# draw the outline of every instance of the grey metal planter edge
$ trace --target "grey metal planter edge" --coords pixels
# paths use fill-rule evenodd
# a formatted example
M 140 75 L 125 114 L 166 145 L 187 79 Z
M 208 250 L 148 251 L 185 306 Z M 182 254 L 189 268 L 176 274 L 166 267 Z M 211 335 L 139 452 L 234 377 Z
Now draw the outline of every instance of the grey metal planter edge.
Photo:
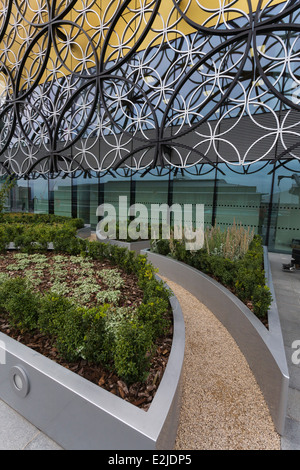
M 124 450 L 129 449 L 140 450 L 173 449 L 179 420 L 181 392 L 181 380 L 185 343 L 185 333 L 183 317 L 179 302 L 174 294 L 170 301 L 173 312 L 174 330 L 172 348 L 165 372 L 149 410 L 146 412 L 107 391 L 2 333 L 0 333 L 0 358 L 5 357 L 5 361 L 0 362 L 0 398 L 24 417 L 65 449 L 70 450 Z
M 289 375 L 279 317 L 276 302 L 268 258 L 268 250 L 264 247 L 264 265 L 267 284 L 272 292 L 273 300 L 268 313 L 269 329 L 265 327 L 255 315 L 234 295 L 230 291 L 210 277 L 198 270 L 174 259 L 143 249 L 140 254 L 146 254 L 149 261 L 158 269 L 159 274 L 182 286 L 210 309 L 233 337 L 245 357 L 264 396 L 276 429 L 279 434 L 283 436 L 287 406 L 289 382 Z
M 97 240 L 101 243 L 105 243 L 118 246 L 124 248 L 126 248 L 131 251 L 136 251 L 134 252 L 140 253 L 141 250 L 148 249 L 150 248 L 150 240 L 140 240 L 128 242 L 120 240 L 112 239 L 101 239 L 98 231 L 96 231 L 96 236 Z

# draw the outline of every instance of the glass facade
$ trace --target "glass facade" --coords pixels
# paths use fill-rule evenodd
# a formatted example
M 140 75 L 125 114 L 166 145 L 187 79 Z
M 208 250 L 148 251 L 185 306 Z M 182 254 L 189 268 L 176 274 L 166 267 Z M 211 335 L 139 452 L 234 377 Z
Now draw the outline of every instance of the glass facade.
M 213 217 L 214 198 L 215 188 L 215 170 L 210 171 L 206 174 L 202 175 L 197 175 L 197 167 L 193 170 L 182 172 L 176 172 L 173 177 L 173 181 L 172 188 L 173 192 L 172 197 L 172 202 L 175 204 L 181 204 L 192 205 L 191 221 L 195 227 L 196 225 L 196 212 L 195 208 L 196 204 L 204 204 L 204 222 L 205 226 L 211 225 Z
M 8 201 L 7 210 L 61 215 L 81 218 L 94 229 L 98 223 L 97 207 L 105 202 L 115 207 L 115 217 L 120 221 L 128 218 L 128 207 L 141 203 L 146 210 L 138 214 L 141 222 L 150 222 L 151 204 L 190 205 L 191 209 L 185 217 L 196 224 L 196 204 L 204 204 L 204 222 L 206 226 L 217 224 L 224 229 L 234 223 L 248 227 L 261 236 L 270 250 L 290 252 L 292 240 L 300 238 L 300 175 L 299 40 L 299 7 L 293 2 L 278 0 L 251 3 L 240 0 L 209 9 L 200 2 L 187 2 L 184 8 L 171 0 L 138 2 L 134 9 L 130 2 L 122 2 L 122 8 L 116 8 L 115 0 L 103 0 L 99 3 L 80 0 L 77 6 L 50 11 L 41 4 L 35 7 L 37 21 L 32 21 L 30 0 L 25 0 L 21 14 L 15 1 L 3 13 L 3 29 L 1 38 L 2 66 L 0 73 L 0 175 L 13 174 L 18 178 Z M 44 29 L 48 11 L 50 27 Z M 119 203 L 119 196 L 123 196 L 122 212 Z
M 71 203 L 72 199 L 71 178 L 64 178 L 59 176 L 54 179 L 49 180 L 49 197 L 53 205 L 53 213 L 56 215 L 70 217 L 72 216 L 72 210 Z
M 49 209 L 49 194 L 48 179 L 41 177 L 28 181 L 29 193 L 29 199 L 28 203 L 29 211 L 35 213 L 47 213 Z
M 299 162 L 293 161 L 288 165 L 284 165 L 276 171 L 274 176 L 273 193 L 271 209 L 270 231 L 271 235 L 269 241 L 270 248 L 276 251 L 284 252 L 289 249 L 293 239 L 300 239 L 300 183 Z
M 136 173 L 132 175 L 124 172 L 112 173 L 105 176 L 87 176 L 83 174 L 64 178 L 60 176 L 48 180 L 43 177 L 32 179 L 19 179 L 11 191 L 6 210 L 40 213 L 50 213 L 72 217 L 80 217 L 95 230 L 99 218 L 96 214 L 97 207 L 102 203 L 107 203 L 113 206 L 118 220 L 125 219 L 125 212 L 119 213 L 119 197 L 122 196 L 126 202 L 126 210 L 129 217 L 129 207 L 134 204 L 142 204 L 147 210 L 143 212 L 136 212 L 134 217 L 139 217 L 142 222 L 151 222 L 151 205 L 171 204 L 192 205 L 191 220 L 195 223 L 195 204 L 204 204 L 204 226 L 217 224 L 224 229 L 235 222 L 251 229 L 262 236 L 264 244 L 268 245 L 270 251 L 290 253 L 292 240 L 300 238 L 300 165 L 298 160 L 287 162 L 260 162 L 245 169 L 238 168 L 235 172 L 225 164 L 219 164 L 216 169 L 208 164 L 188 170 L 172 171 L 156 171 L 149 173 Z
M 272 183 L 272 176 L 269 172 L 273 169 L 271 164 L 258 162 L 254 167 L 250 168 L 251 172 L 245 173 L 237 170 L 235 173 L 224 164 L 219 165 L 223 175 L 219 172 L 216 183 L 216 199 L 215 220 L 218 225 L 225 228 L 234 222 L 250 228 L 255 233 L 261 235 L 265 243 L 267 243 L 268 233 L 269 207 L 271 199 Z

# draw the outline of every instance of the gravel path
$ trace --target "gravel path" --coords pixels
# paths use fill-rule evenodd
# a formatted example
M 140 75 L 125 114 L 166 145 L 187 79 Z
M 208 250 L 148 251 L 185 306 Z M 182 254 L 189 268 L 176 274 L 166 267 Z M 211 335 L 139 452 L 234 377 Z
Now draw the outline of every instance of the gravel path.
M 179 301 L 184 315 L 186 331 L 186 346 L 183 379 L 183 392 L 180 422 L 175 446 L 175 450 L 280 450 L 280 437 L 275 429 L 268 409 L 259 387 L 243 355 L 229 333 L 211 312 L 193 296 L 180 286 L 162 277 L 174 292 Z

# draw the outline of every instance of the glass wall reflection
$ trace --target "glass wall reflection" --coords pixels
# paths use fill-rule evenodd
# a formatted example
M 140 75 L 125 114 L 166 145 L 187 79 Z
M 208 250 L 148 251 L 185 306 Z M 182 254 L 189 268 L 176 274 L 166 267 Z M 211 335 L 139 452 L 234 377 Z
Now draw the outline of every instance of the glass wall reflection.
M 142 174 L 141 172 L 132 175 L 124 170 L 98 177 L 97 173 L 85 178 L 83 173 L 75 178 L 59 176 L 49 180 L 42 177 L 28 180 L 18 179 L 10 193 L 5 210 L 15 212 L 52 213 L 69 217 L 76 216 L 81 218 L 95 230 L 98 220 L 96 213 L 98 206 L 102 203 L 111 204 L 115 210 L 115 218 L 120 222 L 128 220 L 130 204 L 143 204 L 145 211 L 135 213 L 135 217 L 149 225 L 154 215 L 154 222 L 162 221 L 161 211 L 157 221 L 151 205 L 193 205 L 193 211 L 189 214 L 185 213 L 185 219 L 196 227 L 196 204 L 204 204 L 205 227 L 216 223 L 224 230 L 235 222 L 251 229 L 262 236 L 264 244 L 268 244 L 269 250 L 290 254 L 292 241 L 300 239 L 300 161 L 294 160 L 289 163 L 285 162 L 278 162 L 275 169 L 271 162 L 260 162 L 234 171 L 225 164 L 219 164 L 218 171 L 207 164 L 183 171 L 172 171 L 170 175 L 168 169 L 160 169 Z M 120 214 L 120 196 L 127 203 Z
M 47 214 L 49 210 L 48 191 L 48 180 L 41 176 L 36 179 L 29 180 L 29 211 L 35 213 L 43 213 Z
M 16 180 L 14 185 L 11 191 L 10 200 L 10 206 L 9 210 L 12 212 L 28 212 L 29 208 L 29 193 L 28 180 L 20 179 Z
M 190 221 L 187 214 L 186 216 L 186 220 L 193 223 L 193 226 L 196 227 L 196 204 L 204 204 L 204 226 L 211 226 L 212 222 L 214 198 L 215 176 L 215 170 L 209 165 L 195 168 L 189 170 L 175 172 L 173 176 L 173 195 L 172 200 L 173 204 L 193 205 L 193 210 L 190 216 Z
M 291 252 L 291 244 L 294 239 L 300 239 L 300 162 L 296 160 L 292 162 L 278 167 L 275 172 L 273 195 L 271 226 L 270 249 L 282 252 Z
M 76 211 L 77 217 L 82 219 L 86 225 L 91 225 L 91 230 L 95 230 L 96 226 L 98 222 L 98 218 L 96 214 L 98 206 L 99 180 L 98 176 L 96 174 L 92 174 L 89 176 L 83 173 L 75 177 L 74 177 L 72 182 L 73 186 L 73 202 L 73 206 L 76 200 Z
M 225 175 L 218 173 L 216 184 L 216 197 L 215 220 L 218 225 L 225 229 L 235 223 L 254 230 L 254 233 L 262 236 L 264 244 L 267 240 L 268 228 L 269 206 L 271 196 L 272 182 L 272 176 L 270 173 L 273 167 L 268 163 L 264 162 L 259 162 L 254 166 L 245 168 L 243 174 L 239 169 L 235 173 L 225 164 L 218 165 Z
M 70 217 L 72 216 L 72 181 L 70 177 L 63 178 L 62 176 L 59 176 L 52 180 L 50 186 L 51 190 L 51 197 L 53 200 L 54 214 L 56 215 Z
M 144 206 L 145 210 L 136 214 L 140 221 L 146 225 L 150 226 L 151 222 L 158 226 L 161 220 L 162 214 L 158 209 L 158 205 L 168 204 L 169 192 L 169 170 L 161 171 L 158 169 L 152 172 L 148 172 L 142 176 L 142 173 L 136 173 L 133 177 L 133 189 L 135 196 L 135 204 L 141 204 Z
M 112 205 L 114 208 L 116 217 L 119 222 L 123 222 L 127 220 L 127 215 L 130 204 L 131 184 L 131 180 L 130 175 L 126 176 L 122 169 L 116 173 L 108 174 L 104 176 L 100 176 L 100 184 L 101 198 L 100 198 L 103 203 Z M 124 205 L 120 205 L 120 198 L 121 196 L 126 203 Z

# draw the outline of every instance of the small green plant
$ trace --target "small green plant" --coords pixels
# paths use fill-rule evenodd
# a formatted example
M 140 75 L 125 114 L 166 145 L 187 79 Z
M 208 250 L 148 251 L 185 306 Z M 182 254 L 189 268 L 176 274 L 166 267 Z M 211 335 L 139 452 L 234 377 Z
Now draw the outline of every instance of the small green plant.
M 119 290 L 102 290 L 104 291 L 97 292 L 96 297 L 97 301 L 98 301 L 101 303 L 107 303 L 117 305 L 120 299 L 121 293 L 121 291 Z
M 55 343 L 58 350 L 62 357 L 66 360 L 72 362 L 76 360 L 81 357 L 81 352 L 84 339 L 85 331 L 84 316 L 85 308 L 73 304 L 72 303 L 65 313 L 63 319 L 63 323 L 57 331 Z
M 102 305 L 104 306 L 86 309 L 83 315 L 84 328 L 85 332 L 83 339 L 83 343 L 80 349 L 80 355 L 90 362 L 105 364 L 108 366 L 111 359 L 111 352 L 112 345 L 110 344 L 109 337 L 106 333 L 105 326 L 105 320 L 109 309 L 109 305 Z
M 152 331 L 153 338 L 161 337 L 165 334 L 170 326 L 170 321 L 166 315 L 168 311 L 169 305 L 167 300 L 163 298 L 156 298 L 152 301 L 141 304 L 137 309 L 136 314 L 140 321 L 149 327 Z
M 124 281 L 120 273 L 117 269 L 104 269 L 99 272 L 99 275 L 102 279 L 105 284 L 110 288 L 120 289 L 124 284 Z
M 17 277 L 15 278 L 9 279 L 3 282 L 0 287 L 0 306 L 8 313 L 9 319 L 12 325 L 21 329 L 22 330 L 34 330 L 37 326 L 38 316 L 40 304 L 40 297 L 34 292 L 32 290 L 24 278 Z
M 135 321 L 130 322 L 126 321 L 122 321 L 119 327 L 114 353 L 114 363 L 117 374 L 129 384 L 139 381 L 144 381 L 147 377 L 150 361 L 153 350 L 153 342 L 152 329 L 146 324 L 141 322 Z
M 38 318 L 38 327 L 43 333 L 52 335 L 56 336 L 63 327 L 64 325 L 66 315 L 69 310 L 73 309 L 73 303 L 67 298 L 62 295 L 56 294 L 52 292 L 48 292 L 48 293 L 41 297 L 39 313 Z
M 5 252 L 10 241 L 10 238 L 4 226 L 0 224 L 0 251 L 1 253 Z M 0 217 L 1 218 L 1 214 Z M 1 220 L 0 221 L 1 223 Z

